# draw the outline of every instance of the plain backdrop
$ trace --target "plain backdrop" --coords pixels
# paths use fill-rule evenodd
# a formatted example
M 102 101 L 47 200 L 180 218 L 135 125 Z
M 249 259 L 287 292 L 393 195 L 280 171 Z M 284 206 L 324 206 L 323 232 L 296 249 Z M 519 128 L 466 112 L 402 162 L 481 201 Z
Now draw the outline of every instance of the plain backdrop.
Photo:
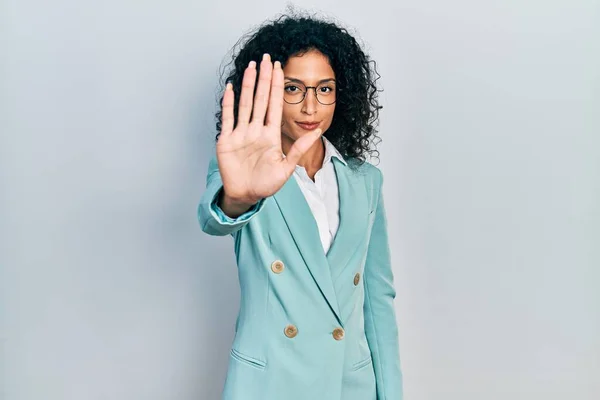
M 281 1 L 147 1 L 3 0 L 0 4 L 0 346 L 0 399 L 5 400 L 218 400 L 223 384 L 239 299 L 231 237 L 214 238 L 202 233 L 195 215 L 213 145 L 219 67 L 240 36 L 286 9 Z M 600 395 L 600 50 L 600 5 L 598 1 L 434 1 L 326 1 L 296 1 L 297 6 L 335 18 L 359 38 L 381 72 L 381 158 L 395 280 L 406 400 L 599 399 Z

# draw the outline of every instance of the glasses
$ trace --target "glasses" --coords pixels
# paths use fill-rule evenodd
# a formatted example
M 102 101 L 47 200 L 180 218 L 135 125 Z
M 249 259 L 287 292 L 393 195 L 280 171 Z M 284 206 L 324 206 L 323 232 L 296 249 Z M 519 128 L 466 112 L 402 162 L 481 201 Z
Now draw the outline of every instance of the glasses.
M 284 101 L 289 104 L 297 104 L 302 102 L 306 96 L 307 90 L 309 89 L 313 89 L 318 102 L 324 105 L 330 105 L 336 102 L 336 88 L 334 82 L 326 82 L 316 87 L 308 86 L 298 82 L 285 83 L 284 92 Z

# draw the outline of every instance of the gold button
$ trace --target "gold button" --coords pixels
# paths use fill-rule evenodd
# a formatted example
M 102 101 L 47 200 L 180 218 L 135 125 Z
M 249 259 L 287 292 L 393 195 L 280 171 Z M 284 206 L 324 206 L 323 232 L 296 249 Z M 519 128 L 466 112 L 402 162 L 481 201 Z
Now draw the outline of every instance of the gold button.
M 333 330 L 333 338 L 338 341 L 343 339 L 345 333 L 343 329 L 338 327 Z
M 289 338 L 293 338 L 297 335 L 298 331 L 297 327 L 296 326 L 289 324 L 291 325 L 287 325 L 284 331 L 284 334 Z
M 354 285 L 357 286 L 360 281 L 360 273 L 356 273 L 354 277 Z
M 271 264 L 271 268 L 274 273 L 278 274 L 282 272 L 283 272 L 284 268 L 285 268 L 284 263 L 280 260 L 276 260 Z

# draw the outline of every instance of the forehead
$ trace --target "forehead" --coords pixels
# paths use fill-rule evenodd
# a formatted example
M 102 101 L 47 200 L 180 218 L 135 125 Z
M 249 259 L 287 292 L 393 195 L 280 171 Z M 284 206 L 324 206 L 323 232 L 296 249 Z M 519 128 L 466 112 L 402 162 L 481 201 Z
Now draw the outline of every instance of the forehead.
M 335 74 L 326 56 L 319 52 L 314 50 L 312 50 L 300 56 L 293 56 L 288 59 L 283 69 L 284 74 L 287 79 L 289 77 L 301 80 L 306 83 L 310 84 L 321 80 L 335 78 Z

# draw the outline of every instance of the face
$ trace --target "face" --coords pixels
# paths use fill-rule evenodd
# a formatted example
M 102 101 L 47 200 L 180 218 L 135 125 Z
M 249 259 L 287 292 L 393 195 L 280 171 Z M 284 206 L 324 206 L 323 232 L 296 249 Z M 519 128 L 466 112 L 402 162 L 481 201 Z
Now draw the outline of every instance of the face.
M 289 58 L 283 69 L 285 79 L 284 84 L 285 95 L 288 100 L 299 101 L 302 97 L 300 90 L 308 86 L 317 87 L 320 101 L 327 103 L 335 99 L 335 74 L 326 57 L 315 49 L 302 55 Z M 292 145 L 295 140 L 319 127 L 323 133 L 331 126 L 335 108 L 335 103 L 328 105 L 322 104 L 317 100 L 314 89 L 307 89 L 304 100 L 297 104 L 290 104 L 284 101 L 282 119 L 282 144 L 284 148 Z M 319 125 L 303 126 L 299 123 L 314 123 Z

